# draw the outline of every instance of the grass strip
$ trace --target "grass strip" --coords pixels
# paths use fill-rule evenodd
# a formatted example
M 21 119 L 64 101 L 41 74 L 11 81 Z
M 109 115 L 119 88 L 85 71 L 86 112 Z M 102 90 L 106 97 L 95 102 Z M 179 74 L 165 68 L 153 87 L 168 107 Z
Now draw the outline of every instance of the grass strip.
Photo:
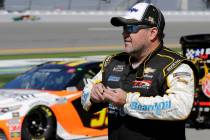
M 49 53 L 33 54 L 26 54 L 10 55 L 2 55 L 0 56 L 0 60 L 17 59 L 25 59 L 42 58 L 64 58 L 75 57 L 86 56 L 103 55 L 108 55 L 120 52 L 121 51 L 100 51 L 96 52 L 79 52 L 63 53 Z

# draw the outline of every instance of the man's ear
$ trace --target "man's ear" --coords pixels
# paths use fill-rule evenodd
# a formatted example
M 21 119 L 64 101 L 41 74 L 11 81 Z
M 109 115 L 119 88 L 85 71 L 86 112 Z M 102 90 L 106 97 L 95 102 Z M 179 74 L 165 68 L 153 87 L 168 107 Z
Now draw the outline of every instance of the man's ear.
M 149 39 L 152 41 L 155 41 L 157 39 L 158 35 L 158 29 L 156 27 L 152 27 L 151 29 L 150 27 L 150 35 Z

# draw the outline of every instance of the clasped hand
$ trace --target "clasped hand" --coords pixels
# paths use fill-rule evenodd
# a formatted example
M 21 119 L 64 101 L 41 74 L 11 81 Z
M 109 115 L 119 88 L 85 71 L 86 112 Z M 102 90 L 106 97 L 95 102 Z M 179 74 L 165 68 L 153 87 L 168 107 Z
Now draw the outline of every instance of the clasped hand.
M 109 88 L 110 87 L 106 87 L 101 83 L 96 83 L 98 84 L 94 84 L 91 90 L 91 100 L 96 103 L 104 102 L 108 102 L 111 103 L 116 106 L 123 106 L 126 102 L 126 97 L 127 95 L 125 91 L 119 88 L 115 89 Z

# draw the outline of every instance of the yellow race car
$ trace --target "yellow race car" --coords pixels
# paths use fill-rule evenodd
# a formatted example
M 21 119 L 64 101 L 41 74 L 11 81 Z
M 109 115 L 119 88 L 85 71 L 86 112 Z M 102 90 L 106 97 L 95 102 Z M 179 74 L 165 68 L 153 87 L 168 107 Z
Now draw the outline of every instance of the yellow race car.
M 3 89 L 0 89 L 0 139 L 3 140 L 31 140 L 35 139 L 44 140 L 67 139 L 86 139 L 96 137 L 106 137 L 107 133 L 107 125 L 108 121 L 106 108 L 94 114 L 85 112 L 82 108 L 80 99 L 82 90 L 88 78 L 92 78 L 101 68 L 101 61 L 74 60 L 76 61 L 57 61 L 45 63 L 35 67 L 19 76 L 5 85 Z

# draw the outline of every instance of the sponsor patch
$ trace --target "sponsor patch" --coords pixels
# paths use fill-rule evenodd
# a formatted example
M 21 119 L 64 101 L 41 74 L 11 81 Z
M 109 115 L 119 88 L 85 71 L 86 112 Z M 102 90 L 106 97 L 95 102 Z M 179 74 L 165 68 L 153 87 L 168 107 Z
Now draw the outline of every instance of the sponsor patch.
M 124 68 L 124 65 L 118 65 L 114 67 L 113 70 L 113 71 L 118 72 L 122 72 Z
M 149 74 L 144 74 L 143 76 L 144 78 L 148 78 L 152 79 L 153 77 L 153 75 Z
M 120 81 L 120 77 L 112 75 L 108 77 L 108 81 L 111 81 L 116 82 Z
M 163 110 L 167 110 L 171 109 L 171 101 L 167 100 L 169 101 L 157 102 L 150 105 L 142 104 L 138 102 L 131 102 L 130 107 L 129 105 L 130 109 L 135 110 L 142 112 L 148 112 L 155 113 L 157 115 L 161 115 L 161 114 Z
M 149 89 L 149 88 L 151 85 L 152 81 L 150 80 L 144 80 L 140 81 L 136 80 L 132 82 L 133 88 L 140 88 Z
M 177 81 L 185 84 L 188 85 L 190 83 L 188 81 L 180 77 L 175 78 L 177 79 Z
M 207 75 L 206 76 L 202 83 L 202 89 L 204 94 L 209 98 L 210 98 L 210 73 Z
M 190 77 L 192 75 L 190 73 L 186 72 L 176 72 L 178 73 L 174 73 L 173 76 L 174 77 L 181 77 L 185 76 Z
M 150 67 L 146 67 L 144 70 L 145 75 L 146 74 L 151 73 L 153 73 L 157 70 Z
M 177 60 L 171 64 L 166 70 L 168 72 L 169 72 L 175 68 L 177 64 L 179 64 L 181 60 Z

